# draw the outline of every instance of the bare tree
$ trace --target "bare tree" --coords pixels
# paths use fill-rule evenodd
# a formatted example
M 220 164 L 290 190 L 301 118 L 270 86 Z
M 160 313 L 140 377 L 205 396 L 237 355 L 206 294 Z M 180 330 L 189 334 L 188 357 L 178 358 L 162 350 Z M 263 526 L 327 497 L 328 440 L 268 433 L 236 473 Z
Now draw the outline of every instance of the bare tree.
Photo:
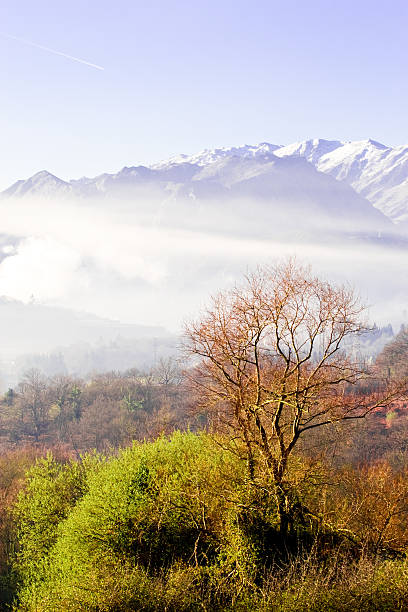
M 266 473 L 276 498 L 282 532 L 286 534 L 291 518 L 289 487 L 285 480 L 289 459 L 299 440 L 313 430 L 349 419 L 361 418 L 377 407 L 391 401 L 395 394 L 388 392 L 378 380 L 368 391 L 366 382 L 371 372 L 363 365 L 352 360 L 342 349 L 344 341 L 367 330 L 363 308 L 351 289 L 335 286 L 314 276 L 311 271 L 292 260 L 283 264 L 262 268 L 246 277 L 244 284 L 213 298 L 212 305 L 199 321 L 186 326 L 187 351 L 199 361 L 189 373 L 202 406 L 216 428 L 229 434 L 230 445 L 245 449 L 250 481 L 255 484 L 260 473 Z
M 50 405 L 57 409 L 54 415 L 54 424 L 58 432 L 59 441 L 65 441 L 72 438 L 70 430 L 70 425 L 73 421 L 77 422 L 80 418 L 81 414 L 81 394 L 82 396 L 81 382 L 69 376 L 63 375 L 57 375 L 48 380 L 48 396 Z
M 19 397 L 22 413 L 28 415 L 35 441 L 38 442 L 40 437 L 46 430 L 49 423 L 49 404 L 47 400 L 47 380 L 40 370 L 34 369 L 29 369 L 23 376 L 19 386 Z
M 180 384 L 181 378 L 181 370 L 177 359 L 173 357 L 160 357 L 157 364 L 152 371 L 154 378 L 157 382 L 159 384 L 165 387 L 175 386 Z

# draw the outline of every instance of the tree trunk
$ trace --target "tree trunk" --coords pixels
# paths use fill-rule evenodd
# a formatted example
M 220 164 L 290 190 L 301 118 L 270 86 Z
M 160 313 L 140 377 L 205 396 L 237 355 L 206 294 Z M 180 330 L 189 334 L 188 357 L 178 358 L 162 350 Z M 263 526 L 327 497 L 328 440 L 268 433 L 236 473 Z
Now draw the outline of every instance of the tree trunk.
M 282 483 L 275 483 L 277 506 L 279 521 L 279 531 L 282 536 L 286 536 L 288 533 L 291 520 L 290 512 L 290 508 L 288 502 L 288 498 L 282 486 Z

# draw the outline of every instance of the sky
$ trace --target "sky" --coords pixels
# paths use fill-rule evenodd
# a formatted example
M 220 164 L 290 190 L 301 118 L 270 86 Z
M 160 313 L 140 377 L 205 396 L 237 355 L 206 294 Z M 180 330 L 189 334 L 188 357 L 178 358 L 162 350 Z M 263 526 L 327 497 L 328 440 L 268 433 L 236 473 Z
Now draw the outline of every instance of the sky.
M 193 153 L 201 149 L 265 141 L 282 144 L 314 137 L 353 140 L 372 138 L 391 145 L 408 143 L 408 126 L 405 120 L 408 101 L 408 45 L 406 35 L 408 24 L 408 3 L 404 0 L 334 0 L 285 0 L 205 0 L 149 0 L 85 1 L 56 2 L 49 0 L 3 0 L 0 5 L 0 148 L 0 190 L 8 187 L 11 183 L 45 169 L 64 179 L 92 176 L 131 165 L 154 162 L 179 153 Z

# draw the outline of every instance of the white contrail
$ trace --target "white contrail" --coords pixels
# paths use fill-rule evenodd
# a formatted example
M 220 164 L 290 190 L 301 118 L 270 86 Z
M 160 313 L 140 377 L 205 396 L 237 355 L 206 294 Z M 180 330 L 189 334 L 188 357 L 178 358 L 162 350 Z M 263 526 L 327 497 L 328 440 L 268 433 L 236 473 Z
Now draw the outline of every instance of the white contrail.
M 53 54 L 61 56 L 83 64 L 103 71 L 104 67 L 70 55 L 51 48 L 29 41 L 28 40 L 11 35 L 4 33 L 0 33 L 4 36 L 8 38 L 22 43 L 42 50 L 47 51 Z

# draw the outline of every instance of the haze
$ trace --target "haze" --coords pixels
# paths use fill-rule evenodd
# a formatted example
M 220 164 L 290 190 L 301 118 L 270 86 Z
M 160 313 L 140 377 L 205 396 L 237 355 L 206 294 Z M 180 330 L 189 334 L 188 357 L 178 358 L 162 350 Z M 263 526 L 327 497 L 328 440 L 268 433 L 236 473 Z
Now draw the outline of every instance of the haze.
M 281 220 L 267 224 L 268 212 L 256 223 L 250 223 L 254 208 L 251 202 L 241 202 L 241 211 L 231 214 L 223 202 L 214 202 L 211 211 L 206 209 L 205 223 L 199 223 L 193 203 L 171 204 L 171 213 L 166 209 L 167 218 L 153 199 L 140 202 L 124 199 L 120 201 L 61 201 L 27 200 L 3 201 L 0 206 L 3 222 L 2 229 L 11 238 L 3 247 L 3 260 L 0 266 L 0 285 L 2 294 L 18 300 L 71 308 L 130 323 L 163 326 L 175 332 L 179 332 L 184 318 L 195 315 L 213 293 L 230 285 L 256 265 L 293 255 L 311 263 L 316 270 L 340 281 L 352 283 L 372 307 L 372 315 L 378 323 L 403 323 L 408 286 L 400 281 L 407 273 L 406 252 L 397 247 L 390 248 L 363 243 L 312 244 L 306 235 L 300 242 L 295 234 L 288 237 L 290 219 L 285 227 Z M 320 240 L 328 230 L 321 219 L 310 219 Z M 205 231 L 198 229 L 197 225 L 207 225 Z

